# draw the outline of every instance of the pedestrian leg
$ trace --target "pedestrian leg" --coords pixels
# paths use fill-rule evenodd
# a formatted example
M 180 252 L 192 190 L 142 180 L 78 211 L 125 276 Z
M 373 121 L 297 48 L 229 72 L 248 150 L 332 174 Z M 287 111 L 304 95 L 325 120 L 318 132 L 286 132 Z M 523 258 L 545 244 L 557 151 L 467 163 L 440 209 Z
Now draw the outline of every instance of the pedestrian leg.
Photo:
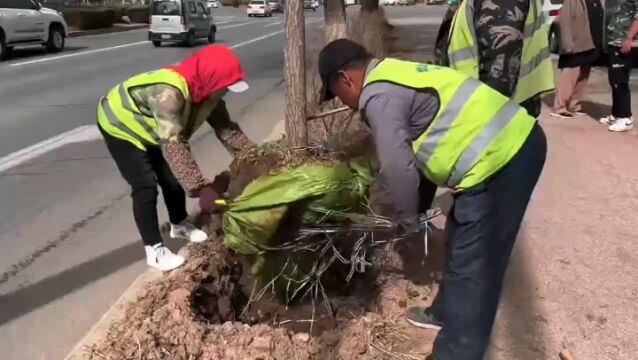
M 568 107 L 573 96 L 578 79 L 579 72 L 579 68 L 565 68 L 560 70 L 558 82 L 555 94 L 554 103 L 552 114 L 553 116 L 562 117 L 571 117 Z
M 573 94 L 570 101 L 568 109 L 574 112 L 582 112 L 582 101 L 584 97 L 587 85 L 591 71 L 591 66 L 581 66 L 578 72 Z
M 630 56 L 620 53 L 620 48 L 614 46 L 610 46 L 610 60 L 608 76 L 612 92 L 612 116 L 617 119 L 622 118 L 628 118 L 632 116 L 631 109 L 631 96 L 629 88 L 629 78 L 631 71 L 631 60 Z

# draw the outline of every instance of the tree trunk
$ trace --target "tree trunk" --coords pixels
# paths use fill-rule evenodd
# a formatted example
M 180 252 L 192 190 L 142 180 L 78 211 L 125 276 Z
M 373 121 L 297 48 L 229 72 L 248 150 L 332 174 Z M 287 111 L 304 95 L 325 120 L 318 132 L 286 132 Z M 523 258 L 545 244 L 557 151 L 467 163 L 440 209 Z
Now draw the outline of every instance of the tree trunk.
M 285 26 L 286 38 L 285 61 L 285 73 L 287 85 L 286 92 L 287 105 L 285 114 L 286 136 L 290 146 L 307 146 L 306 101 L 306 82 L 305 59 L 305 25 L 303 4 L 303 0 L 287 0 L 285 6 L 286 22 Z
M 361 11 L 366 11 L 371 12 L 375 11 L 379 9 L 379 0 L 361 0 Z
M 344 0 L 324 0 L 325 36 L 326 43 L 342 38 L 347 38 L 347 33 L 346 16 Z

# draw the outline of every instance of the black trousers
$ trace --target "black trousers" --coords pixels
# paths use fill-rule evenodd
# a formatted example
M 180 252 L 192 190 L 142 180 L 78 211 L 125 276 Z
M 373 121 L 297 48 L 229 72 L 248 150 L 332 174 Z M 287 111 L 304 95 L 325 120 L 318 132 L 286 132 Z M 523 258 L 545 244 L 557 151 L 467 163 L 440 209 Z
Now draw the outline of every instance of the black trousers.
M 157 212 L 158 183 L 161 188 L 171 224 L 178 224 L 185 220 L 187 216 L 185 193 L 166 162 L 159 147 L 148 147 L 146 151 L 140 150 L 130 142 L 113 137 L 102 130 L 98 125 L 111 155 L 115 162 L 121 174 L 132 188 L 133 215 L 144 245 L 154 245 L 162 242 Z
M 627 118 L 632 116 L 631 107 L 631 93 L 629 87 L 629 81 L 632 69 L 638 58 L 638 49 L 633 47 L 628 54 L 622 54 L 619 47 L 609 45 L 609 52 L 608 78 L 612 91 L 612 115 L 617 118 Z
M 540 125 L 536 124 L 525 143 L 509 164 L 486 182 L 471 189 L 454 195 L 454 204 L 449 214 L 446 232 L 450 234 L 449 241 L 450 252 L 442 284 L 442 291 L 433 310 L 444 324 L 435 341 L 433 352 L 435 360 L 481 360 L 486 352 L 495 318 L 507 265 L 529 201 L 544 166 L 547 148 L 546 139 Z

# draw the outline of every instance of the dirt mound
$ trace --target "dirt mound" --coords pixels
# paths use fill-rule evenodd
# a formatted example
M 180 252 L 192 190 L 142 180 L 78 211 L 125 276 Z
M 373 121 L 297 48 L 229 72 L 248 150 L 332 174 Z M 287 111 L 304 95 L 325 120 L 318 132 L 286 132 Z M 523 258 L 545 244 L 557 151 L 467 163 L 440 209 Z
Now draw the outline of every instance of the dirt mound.
M 298 148 L 291 148 L 285 145 L 285 139 L 266 143 L 259 146 L 245 148 L 235 155 L 230 165 L 230 183 L 228 189 L 229 196 L 233 198 L 239 195 L 248 184 L 255 179 L 263 175 L 276 173 L 279 169 L 286 168 L 292 168 L 307 164 L 335 164 L 340 162 L 345 158 L 345 154 L 337 150 L 333 150 L 322 146 L 318 146 Z
M 379 274 L 369 273 L 354 278 L 345 291 L 329 294 L 327 307 L 321 300 L 315 304 L 306 302 L 288 307 L 282 305 L 273 297 L 266 296 L 246 307 L 253 290 L 252 283 L 245 275 L 249 273 L 238 257 L 230 252 L 215 237 L 206 243 L 189 245 L 186 266 L 167 274 L 147 287 L 124 309 L 125 317 L 111 324 L 106 336 L 87 350 L 87 359 L 158 359 L 218 360 L 275 359 L 280 360 L 329 359 L 361 360 L 384 359 L 423 359 L 429 351 L 428 345 L 436 334 L 408 326 L 404 318 L 405 309 L 409 306 L 426 304 L 430 301 L 431 285 L 423 282 L 434 271 L 423 266 L 422 258 L 423 250 L 408 245 L 400 254 L 389 249 L 378 259 L 371 260 Z M 229 195 L 235 198 L 253 179 L 285 167 L 293 167 L 305 163 L 332 163 L 344 161 L 344 157 L 369 155 L 373 149 L 371 139 L 355 115 L 342 115 L 309 124 L 319 128 L 317 141 L 339 150 L 327 152 L 320 148 L 286 149 L 277 143 L 245 150 L 237 156 L 230 169 L 231 184 L 228 185 L 228 174 L 215 180 L 220 190 L 228 186 Z M 349 32 L 363 36 L 360 40 L 374 55 L 384 55 L 387 51 L 386 41 L 389 30 L 384 17 L 379 12 L 373 20 L 351 22 Z M 220 220 L 215 218 L 208 231 L 209 235 L 217 233 Z M 372 197 L 376 196 L 383 202 L 382 191 L 373 190 Z M 409 267 L 414 269 L 409 276 L 403 273 Z M 368 31 L 370 27 L 378 28 L 377 32 Z M 413 285 L 416 278 L 422 286 Z M 415 239 L 415 245 L 424 243 Z M 334 138 L 327 134 L 338 134 Z
M 224 247 L 218 239 L 212 239 L 206 243 L 190 245 L 187 263 L 184 268 L 167 274 L 141 291 L 136 300 L 127 307 L 123 319 L 112 323 L 106 337 L 87 351 L 87 359 L 206 359 L 405 359 L 423 358 L 427 349 L 422 348 L 424 334 L 421 330 L 409 328 L 402 319 L 404 308 L 413 301 L 420 302 L 429 295 L 429 288 L 415 287 L 395 274 L 379 278 L 369 275 L 354 279 L 348 293 L 329 298 L 331 313 L 323 303 L 305 303 L 288 308 L 278 303 L 276 299 L 265 297 L 250 306 L 250 311 L 244 312 L 251 282 L 244 276 L 245 272 L 238 258 Z

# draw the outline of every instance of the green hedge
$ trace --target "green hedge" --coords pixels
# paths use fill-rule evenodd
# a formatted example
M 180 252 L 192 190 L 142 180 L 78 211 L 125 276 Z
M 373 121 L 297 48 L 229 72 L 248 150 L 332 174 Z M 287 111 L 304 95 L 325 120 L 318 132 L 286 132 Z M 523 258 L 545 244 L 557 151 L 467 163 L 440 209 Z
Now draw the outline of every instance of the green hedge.
M 111 8 L 65 8 L 62 12 L 65 19 L 69 26 L 84 30 L 107 28 L 112 26 L 116 21 L 119 21 L 116 10 Z
M 234 1 L 232 0 L 217 0 L 224 6 L 232 6 L 234 5 Z M 250 0 L 239 0 L 238 3 L 240 5 L 247 5 Z
M 131 22 L 136 23 L 148 23 L 150 15 L 150 6 L 136 6 L 134 7 L 126 8 L 126 14 L 130 18 Z
M 68 8 L 63 9 L 62 13 L 69 26 L 84 30 L 106 28 L 110 27 L 115 23 L 121 23 L 123 16 L 128 16 L 132 23 L 149 23 L 150 7 L 146 6 L 125 7 L 119 6 L 108 7 L 92 6 L 84 6 L 86 7 Z

